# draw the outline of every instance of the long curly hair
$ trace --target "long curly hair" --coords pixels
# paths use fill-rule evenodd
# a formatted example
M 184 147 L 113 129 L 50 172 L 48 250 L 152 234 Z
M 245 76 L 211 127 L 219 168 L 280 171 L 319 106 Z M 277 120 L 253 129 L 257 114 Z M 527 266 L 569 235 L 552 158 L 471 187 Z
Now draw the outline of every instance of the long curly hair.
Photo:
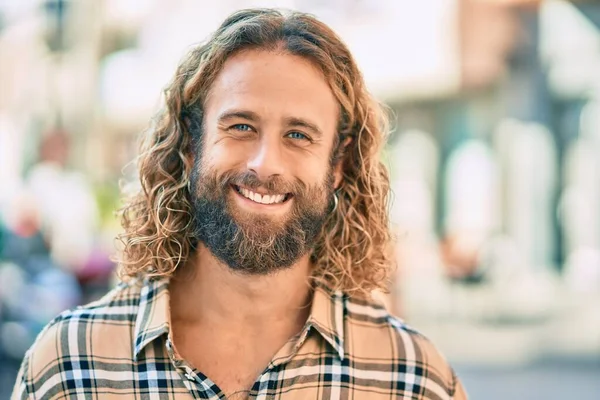
M 193 165 L 189 155 L 201 132 L 204 101 L 211 86 L 226 60 L 238 51 L 245 49 L 267 49 L 305 57 L 319 67 L 330 86 L 341 108 L 335 157 L 342 164 L 343 180 L 337 191 L 338 207 L 328 216 L 311 255 L 313 263 L 312 278 L 334 289 L 340 289 L 350 294 L 366 294 L 377 288 L 386 290 L 391 264 L 388 215 L 389 176 L 379 158 L 388 133 L 388 119 L 384 108 L 367 91 L 361 74 L 348 48 L 328 26 L 308 14 L 267 9 L 240 10 L 229 16 L 207 41 L 193 48 L 181 62 L 171 83 L 165 90 L 165 106 L 143 138 L 138 165 L 141 189 L 127 200 L 120 214 L 124 231 L 119 237 L 123 245 L 119 263 L 119 272 L 122 279 L 134 277 L 170 277 L 192 254 L 197 244 L 193 234 L 191 196 L 188 185 Z

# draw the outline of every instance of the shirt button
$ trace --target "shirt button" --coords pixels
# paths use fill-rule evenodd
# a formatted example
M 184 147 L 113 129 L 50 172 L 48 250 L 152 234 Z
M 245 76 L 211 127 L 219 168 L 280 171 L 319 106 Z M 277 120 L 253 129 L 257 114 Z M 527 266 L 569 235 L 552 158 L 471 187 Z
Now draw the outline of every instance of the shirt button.
M 188 380 L 193 381 L 195 381 L 194 377 L 188 373 L 186 373 L 185 376 Z

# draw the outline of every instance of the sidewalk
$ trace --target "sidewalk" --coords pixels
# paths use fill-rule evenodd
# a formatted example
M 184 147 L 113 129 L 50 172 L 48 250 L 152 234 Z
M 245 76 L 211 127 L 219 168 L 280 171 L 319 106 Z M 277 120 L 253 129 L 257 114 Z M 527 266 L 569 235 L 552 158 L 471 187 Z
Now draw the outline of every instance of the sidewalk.
M 432 340 L 449 360 L 462 380 L 470 396 L 474 400 L 556 400 L 561 399 L 600 400 L 600 293 L 576 294 L 568 292 L 560 283 L 555 282 L 544 288 L 549 282 L 538 282 L 535 287 L 517 291 L 513 288 L 450 284 L 422 277 L 407 284 L 404 297 L 407 322 Z

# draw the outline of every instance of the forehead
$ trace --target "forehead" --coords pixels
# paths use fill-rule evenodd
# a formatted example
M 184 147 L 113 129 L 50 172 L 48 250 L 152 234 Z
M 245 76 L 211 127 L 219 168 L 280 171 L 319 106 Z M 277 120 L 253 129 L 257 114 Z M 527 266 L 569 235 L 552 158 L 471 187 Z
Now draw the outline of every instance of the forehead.
M 320 125 L 325 130 L 335 130 L 339 113 L 338 103 L 328 83 L 319 68 L 306 58 L 285 53 L 260 50 L 245 50 L 234 55 L 227 60 L 212 86 L 206 101 L 206 114 L 220 113 L 228 109 L 248 109 L 265 118 L 290 117 L 307 118 Z

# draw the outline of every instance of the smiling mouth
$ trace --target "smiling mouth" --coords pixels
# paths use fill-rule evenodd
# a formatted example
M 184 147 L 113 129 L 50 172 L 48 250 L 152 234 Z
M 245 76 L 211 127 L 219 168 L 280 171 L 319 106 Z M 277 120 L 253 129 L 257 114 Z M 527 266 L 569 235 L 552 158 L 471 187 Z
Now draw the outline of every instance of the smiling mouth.
M 245 188 L 236 185 L 232 185 L 233 189 L 239 194 L 244 197 L 258 204 L 271 205 L 283 204 L 287 201 L 292 197 L 292 193 L 280 194 L 263 194 L 257 193 Z

